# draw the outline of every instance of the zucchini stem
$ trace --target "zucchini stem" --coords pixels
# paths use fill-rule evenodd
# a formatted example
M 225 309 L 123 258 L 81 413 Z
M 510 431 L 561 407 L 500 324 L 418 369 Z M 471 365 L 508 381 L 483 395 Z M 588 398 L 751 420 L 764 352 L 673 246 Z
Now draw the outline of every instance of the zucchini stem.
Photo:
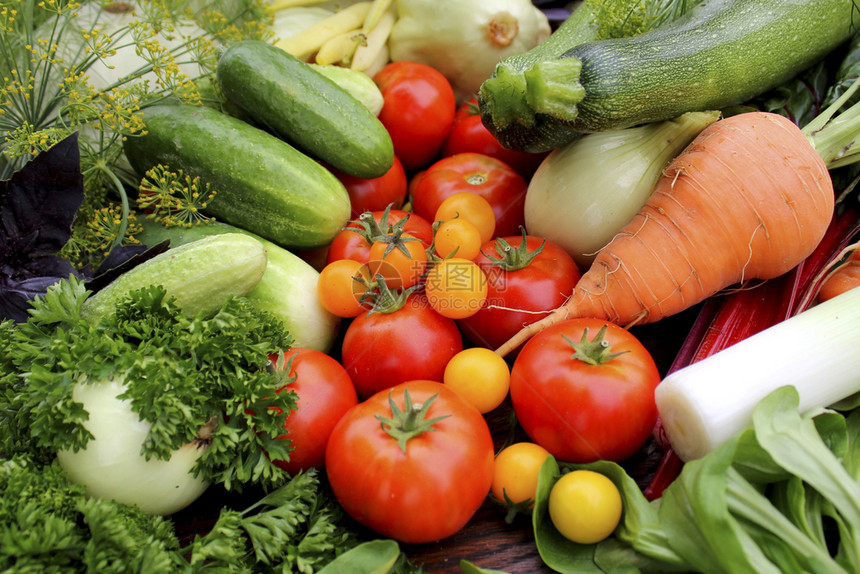
M 494 76 L 487 79 L 481 87 L 481 100 L 489 113 L 484 116 L 491 118 L 496 131 L 503 131 L 516 124 L 531 128 L 535 123 L 534 111 L 528 106 L 525 96 L 527 85 L 525 76 L 518 70 L 506 64 L 502 63 L 497 66 Z
M 580 59 L 571 57 L 541 62 L 523 73 L 526 83 L 526 100 L 534 112 L 549 115 L 563 122 L 574 122 L 578 115 L 577 104 L 582 101 L 585 95 L 585 90 L 579 81 L 582 65 Z
M 519 70 L 503 63 L 498 66 L 493 77 L 487 79 L 481 87 L 481 98 L 487 109 L 497 131 L 503 131 L 510 128 L 514 123 L 530 128 L 535 125 L 535 114 L 540 113 L 549 115 L 564 122 L 573 122 L 578 115 L 577 104 L 584 98 L 585 90 L 579 82 L 581 63 L 577 58 L 564 58 L 557 60 L 540 62 L 524 70 Z

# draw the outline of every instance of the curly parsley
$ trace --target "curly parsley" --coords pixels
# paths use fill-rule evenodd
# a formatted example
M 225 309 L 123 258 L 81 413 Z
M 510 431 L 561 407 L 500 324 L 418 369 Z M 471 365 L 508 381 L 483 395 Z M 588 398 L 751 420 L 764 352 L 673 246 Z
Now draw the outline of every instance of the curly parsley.
M 132 410 L 151 426 L 141 453 L 146 457 L 164 459 L 184 444 L 196 441 L 208 447 L 195 468 L 195 474 L 232 490 L 249 483 L 270 487 L 282 484 L 286 477 L 271 461 L 289 458 L 289 441 L 279 439 L 287 415 L 296 408 L 295 392 L 277 392 L 288 382 L 270 366 L 269 356 L 289 347 L 291 340 L 282 323 L 269 314 L 258 310 L 244 298 L 232 298 L 214 317 L 186 317 L 160 287 L 155 286 L 130 293 L 114 314 L 94 324 L 80 316 L 80 308 L 89 293 L 74 276 L 59 282 L 33 302 L 30 320 L 17 326 L 10 321 L 0 324 L 0 349 L 4 358 L 0 380 L 0 423 L 17 430 L 0 440 L 0 450 L 7 453 L 25 452 L 38 456 L 46 450 L 84 449 L 92 436 L 82 424 L 88 417 L 82 405 L 73 399 L 73 388 L 114 379 L 124 381 L 125 391 L 119 398 L 130 400 Z

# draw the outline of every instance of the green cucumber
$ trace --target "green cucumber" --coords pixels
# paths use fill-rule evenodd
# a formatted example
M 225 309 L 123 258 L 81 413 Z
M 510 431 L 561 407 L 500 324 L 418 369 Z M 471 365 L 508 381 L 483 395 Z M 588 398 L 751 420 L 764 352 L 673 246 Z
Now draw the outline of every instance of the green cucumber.
M 393 144 L 386 128 L 362 103 L 328 77 L 280 48 L 262 41 L 246 40 L 232 45 L 219 58 L 216 73 L 221 90 L 226 98 L 242 109 L 257 121 L 310 155 L 348 174 L 362 178 L 380 177 L 389 170 L 394 160 Z
M 345 187 L 328 169 L 282 140 L 241 120 L 208 107 L 174 103 L 147 107 L 144 111 L 145 134 L 127 137 L 124 145 L 125 153 L 133 169 L 140 175 L 159 164 L 200 179 L 217 192 L 205 211 L 217 219 L 252 232 L 286 248 L 312 248 L 327 245 L 350 218 L 350 199 Z
M 164 240 L 170 240 L 171 249 L 205 237 L 227 233 L 241 233 L 257 238 L 267 250 L 268 260 L 265 271 L 256 286 L 245 295 L 260 309 L 270 312 L 282 321 L 292 337 L 294 346 L 327 352 L 331 349 L 340 326 L 340 319 L 323 308 L 317 296 L 318 271 L 298 256 L 265 239 L 225 223 L 213 222 L 186 228 L 175 226 L 169 228 L 145 218 L 142 222 L 143 230 L 135 235 L 143 244 L 152 246 Z
M 231 296 L 244 296 L 260 282 L 267 265 L 267 251 L 261 242 L 245 234 L 231 233 L 201 239 L 164 252 L 142 263 L 122 274 L 106 286 L 89 297 L 82 306 L 81 315 L 94 321 L 113 312 L 116 306 L 129 292 L 154 285 L 164 287 L 169 297 L 175 298 L 177 304 L 184 313 L 190 316 L 201 314 L 208 316 L 214 315 Z
M 479 93 L 484 123 L 505 146 L 519 149 L 523 140 L 533 147 L 528 151 L 558 147 L 568 137 L 575 140 L 578 133 L 602 131 L 675 118 L 687 112 L 720 109 L 746 101 L 779 85 L 816 63 L 851 37 L 854 0 L 785 1 L 761 0 L 707 0 L 669 23 L 634 37 L 591 41 L 572 46 L 559 57 L 542 60 L 521 70 L 504 70 L 485 81 Z M 536 125 L 546 132 L 535 136 Z

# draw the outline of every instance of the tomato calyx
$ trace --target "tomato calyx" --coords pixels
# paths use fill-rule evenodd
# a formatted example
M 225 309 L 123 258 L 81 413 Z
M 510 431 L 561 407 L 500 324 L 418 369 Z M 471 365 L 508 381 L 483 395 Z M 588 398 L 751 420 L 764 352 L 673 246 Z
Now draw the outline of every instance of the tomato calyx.
M 582 336 L 579 342 L 575 342 L 562 333 L 562 336 L 575 351 L 571 359 L 580 361 L 593 366 L 598 366 L 606 363 L 627 352 L 623 351 L 615 353 L 611 352 L 611 344 L 603 338 L 607 330 L 608 326 L 604 325 L 593 339 L 588 340 L 588 328 L 584 328 Z
M 393 289 L 388 286 L 385 279 L 381 274 L 377 274 L 372 282 L 368 282 L 360 280 L 364 283 L 366 289 L 361 301 L 362 303 L 371 305 L 368 314 L 377 313 L 385 314 L 395 312 L 403 307 L 406 303 L 410 295 L 415 291 L 417 286 L 407 288 Z
M 273 353 L 269 357 L 270 362 L 267 366 L 268 371 L 276 376 L 278 381 L 278 394 L 285 387 L 296 381 L 297 377 L 293 372 L 293 362 L 296 355 L 291 355 L 287 361 L 285 352 L 280 349 L 277 353 Z
M 498 256 L 491 255 L 482 251 L 482 254 L 489 259 L 492 265 L 500 268 L 505 271 L 515 271 L 528 267 L 531 263 L 543 250 L 546 240 L 545 238 L 539 247 L 529 251 L 526 239 L 527 237 L 525 230 L 522 231 L 523 241 L 515 248 L 501 236 L 494 241 L 494 247 Z
M 476 95 L 473 95 L 466 103 L 463 107 L 463 110 L 469 115 L 480 115 L 481 113 L 479 104 L 477 102 Z
M 410 235 L 404 235 L 405 231 L 402 225 L 395 224 L 390 232 L 385 234 L 380 235 L 373 238 L 374 242 L 385 243 L 385 248 L 382 257 L 383 259 L 396 249 L 412 260 L 412 255 L 404 244 L 410 241 L 421 241 L 418 238 Z M 406 218 L 401 220 L 404 224 Z
M 358 218 L 350 221 L 359 227 L 348 227 L 343 229 L 352 231 L 362 236 L 369 245 L 376 241 L 381 241 L 398 231 L 402 234 L 410 215 L 407 215 L 394 222 L 389 224 L 389 214 L 394 205 L 393 202 L 385 208 L 378 222 L 371 211 L 366 211 L 360 214 Z
M 438 392 L 430 397 L 423 403 L 413 403 L 409 391 L 404 389 L 404 409 L 400 409 L 393 399 L 390 391 L 388 399 L 392 417 L 384 417 L 378 414 L 374 416 L 380 423 L 382 430 L 396 440 L 401 449 L 405 454 L 407 442 L 411 439 L 427 432 L 436 431 L 434 424 L 452 415 L 444 415 L 430 419 L 426 418 L 429 408 L 438 396 Z

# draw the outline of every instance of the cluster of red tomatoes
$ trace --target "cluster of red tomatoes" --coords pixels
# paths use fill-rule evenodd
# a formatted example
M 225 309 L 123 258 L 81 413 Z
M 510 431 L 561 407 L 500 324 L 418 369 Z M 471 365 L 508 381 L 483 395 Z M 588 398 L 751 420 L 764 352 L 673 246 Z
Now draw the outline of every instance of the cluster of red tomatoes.
M 295 449 L 283 467 L 292 473 L 307 467 L 325 467 L 333 492 L 347 512 L 360 523 L 399 541 L 417 543 L 443 539 L 463 527 L 492 491 L 498 500 L 519 505 L 533 496 L 537 470 L 548 453 L 563 461 L 622 460 L 643 446 L 657 420 L 652 391 L 660 378 L 648 351 L 626 330 L 595 320 L 569 320 L 538 335 L 506 359 L 492 352 L 523 327 L 565 303 L 581 273 L 563 248 L 525 231 L 523 209 L 528 180 L 544 156 L 503 149 L 483 126 L 473 100 L 457 109 L 449 82 L 433 68 L 407 61 L 389 64 L 374 77 L 385 102 L 379 118 L 391 135 L 397 159 L 388 173 L 376 179 L 360 179 L 336 172 L 350 194 L 354 218 L 327 248 L 317 291 L 322 305 L 345 320 L 338 346 L 331 354 L 295 348 L 286 354 L 282 367 L 290 369 L 299 401 L 286 426 Z M 509 397 L 520 425 L 534 442 L 523 449 L 531 457 L 495 457 L 493 440 L 484 416 Z

